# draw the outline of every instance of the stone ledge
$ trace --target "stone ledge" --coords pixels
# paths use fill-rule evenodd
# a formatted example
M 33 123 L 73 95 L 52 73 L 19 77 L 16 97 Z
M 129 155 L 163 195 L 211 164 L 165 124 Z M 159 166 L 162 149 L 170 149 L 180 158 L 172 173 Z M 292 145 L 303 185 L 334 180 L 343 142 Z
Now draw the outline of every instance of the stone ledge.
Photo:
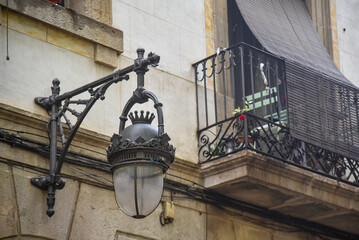
M 104 23 L 108 25 L 112 25 L 112 0 L 66 0 L 66 7 L 70 8 L 83 15 Z
M 8 24 L 9 29 L 16 31 L 48 43 L 68 50 L 81 55 L 87 57 L 94 59 L 94 47 L 95 43 L 60 29 L 21 14 L 12 10 L 7 10 L 3 7 L 0 6 L 2 16 L 0 16 L 1 26 L 2 24 L 5 28 Z M 117 53 L 117 50 L 110 49 L 114 52 Z
M 118 55 L 116 51 L 113 51 L 113 49 L 107 47 L 100 44 L 96 44 L 95 46 L 95 50 L 94 57 L 95 62 L 99 63 L 111 68 L 116 68 L 117 66 L 117 59 Z
M 211 177 L 218 176 L 218 174 L 225 174 L 237 168 L 245 167 L 247 175 L 254 175 L 255 172 L 251 171 L 255 169 L 259 169 L 272 174 L 277 174 L 282 178 L 286 178 L 290 180 L 294 180 L 304 184 L 308 184 L 320 189 L 325 189 L 330 192 L 336 191 L 336 193 L 344 197 L 347 197 L 359 194 L 359 188 L 335 180 L 312 172 L 269 157 L 264 156 L 251 151 L 243 151 L 232 155 L 218 159 L 218 160 L 206 163 L 201 165 L 201 172 L 203 173 L 203 177 L 206 179 L 205 183 L 212 185 L 215 182 L 207 182 Z M 266 180 L 261 176 L 257 176 L 260 180 Z M 358 196 L 356 196 L 355 200 L 359 200 Z M 247 167 L 253 168 L 251 170 Z
M 120 30 L 94 20 L 90 18 L 76 13 L 75 11 L 53 4 L 49 1 L 41 0 L 14 0 L 8 2 L 8 8 L 30 17 L 73 34 L 115 50 L 119 53 L 123 53 L 123 32 Z M 6 0 L 0 0 L 0 5 L 6 6 Z
M 246 150 L 215 161 L 202 164 L 201 168 L 204 179 L 204 186 L 215 190 L 229 197 L 296 217 L 316 222 L 352 233 L 359 234 L 359 230 L 352 222 L 359 221 L 359 188 L 348 184 L 343 183 L 298 167 Z M 344 224 L 345 219 L 352 219 L 349 224 Z

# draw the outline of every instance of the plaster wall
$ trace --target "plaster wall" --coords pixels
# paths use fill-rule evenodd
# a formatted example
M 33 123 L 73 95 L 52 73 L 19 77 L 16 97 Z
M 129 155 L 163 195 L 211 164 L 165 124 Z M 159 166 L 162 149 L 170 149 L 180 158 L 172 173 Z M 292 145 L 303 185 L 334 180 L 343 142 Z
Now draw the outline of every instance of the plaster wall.
M 35 104 L 33 99 L 38 96 L 51 96 L 52 79 L 57 78 L 61 81 L 60 85 L 61 93 L 67 92 L 106 75 L 112 72 L 107 68 L 94 63 L 92 59 L 45 42 L 27 35 L 9 29 L 9 50 L 10 60 L 6 61 L 5 56 L 0 59 L 0 73 L 1 77 L 0 86 L 0 102 L 44 116 L 48 115 L 44 110 Z M 95 106 L 90 114 L 90 118 L 83 123 L 85 128 L 89 128 L 107 134 L 117 128 L 116 120 L 121 107 L 117 104 L 104 104 L 104 102 L 99 102 L 99 106 Z M 120 86 L 118 84 L 114 89 L 110 89 L 107 96 L 110 101 L 116 103 L 121 102 L 119 91 Z M 1 38 L 5 39 L 6 33 L 6 28 L 0 25 L 0 34 Z M 6 50 L 6 41 L 1 41 L 0 52 L 5 54 Z M 108 124 L 103 124 L 109 122 L 108 119 L 114 119 Z M 83 94 L 82 98 L 85 99 L 87 96 Z
M 357 86 L 359 86 L 359 73 L 357 68 L 357 64 L 359 61 L 359 44 L 357 40 L 359 39 L 359 24 L 358 26 L 359 18 L 359 1 L 355 0 L 335 0 L 336 13 L 336 17 L 338 38 L 339 58 L 340 62 L 340 69 L 343 74 L 353 83 Z
M 146 55 L 151 51 L 161 56 L 160 65 L 156 68 L 151 68 L 145 77 L 145 88 L 155 93 L 164 106 L 165 131 L 172 137 L 171 143 L 177 147 L 176 157 L 197 163 L 196 118 L 194 74 L 191 64 L 206 56 L 206 46 L 204 1 L 175 1 L 171 2 L 158 0 L 142 1 L 125 1 L 113 0 L 112 5 L 113 27 L 122 29 L 124 38 L 124 53 L 118 57 L 118 69 L 133 64 L 133 59 L 137 58 L 136 49 L 141 46 L 147 50 Z M 52 29 L 40 28 L 36 25 L 31 25 L 30 19 L 16 21 L 15 17 L 11 15 L 9 25 L 9 46 L 10 61 L 5 60 L 7 44 L 6 40 L 5 12 L 3 8 L 1 20 L 0 36 L 4 41 L 0 41 L 0 51 L 3 56 L 0 61 L 0 73 L 2 77 L 0 84 L 0 102 L 47 117 L 47 113 L 33 102 L 34 97 L 51 95 L 51 82 L 55 77 L 60 80 L 61 94 L 112 73 L 113 69 L 98 64 L 93 61 L 94 45 L 84 41 L 75 43 L 74 38 L 66 34 L 51 36 Z M 118 130 L 119 118 L 124 105 L 136 87 L 136 74 L 130 74 L 130 81 L 119 83 L 108 90 L 105 101 L 96 103 L 81 127 L 110 136 Z M 149 110 L 153 112 L 153 103 L 147 103 L 144 110 Z M 88 94 L 82 94 L 79 98 L 84 99 L 89 98 Z M 73 117 L 72 124 L 77 121 Z M 142 109 L 136 105 L 135 109 Z
M 132 58 L 136 58 L 136 48 L 142 47 L 149 51 L 153 51 L 161 56 L 161 62 L 157 68 L 185 79 L 179 79 L 179 84 L 184 80 L 194 81 L 194 76 L 191 64 L 201 59 L 206 56 L 206 41 L 205 18 L 205 4 L 203 0 L 197 1 L 188 0 L 180 1 L 152 0 L 145 1 L 113 0 L 112 5 L 113 26 L 122 30 L 124 34 L 124 51 L 123 55 Z

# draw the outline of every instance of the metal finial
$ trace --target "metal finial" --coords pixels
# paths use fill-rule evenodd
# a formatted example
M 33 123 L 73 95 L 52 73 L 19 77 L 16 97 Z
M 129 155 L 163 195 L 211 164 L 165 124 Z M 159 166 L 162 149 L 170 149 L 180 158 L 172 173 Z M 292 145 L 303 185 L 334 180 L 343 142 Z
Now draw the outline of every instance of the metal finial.
M 145 49 L 143 48 L 138 48 L 137 50 L 138 58 L 142 59 L 144 57 Z

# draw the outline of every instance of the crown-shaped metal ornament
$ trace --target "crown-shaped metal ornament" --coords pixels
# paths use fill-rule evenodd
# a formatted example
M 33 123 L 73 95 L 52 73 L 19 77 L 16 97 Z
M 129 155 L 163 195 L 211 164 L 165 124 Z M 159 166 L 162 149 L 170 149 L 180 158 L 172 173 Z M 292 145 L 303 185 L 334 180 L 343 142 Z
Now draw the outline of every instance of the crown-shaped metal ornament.
M 129 118 L 131 119 L 132 124 L 140 123 L 144 123 L 151 124 L 155 116 L 154 114 L 149 112 L 148 110 L 146 113 L 146 115 L 144 115 L 144 111 L 142 109 L 140 112 L 140 115 L 138 115 L 138 111 L 134 111 L 134 115 L 132 112 L 129 114 Z

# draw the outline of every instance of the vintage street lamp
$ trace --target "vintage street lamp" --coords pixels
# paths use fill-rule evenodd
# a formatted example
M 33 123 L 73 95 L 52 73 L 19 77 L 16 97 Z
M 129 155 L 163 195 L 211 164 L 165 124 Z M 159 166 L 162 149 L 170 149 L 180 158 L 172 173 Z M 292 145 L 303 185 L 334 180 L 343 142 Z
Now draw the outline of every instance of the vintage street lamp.
M 54 213 L 55 191 L 64 187 L 65 181 L 60 176 L 63 162 L 73 139 L 80 125 L 91 108 L 98 99 L 104 100 L 104 95 L 109 86 L 120 81 L 129 79 L 127 74 L 134 71 L 137 75 L 137 87 L 133 94 L 124 107 L 120 120 L 119 134 L 114 134 L 111 140 L 112 144 L 106 149 L 113 176 L 116 200 L 120 208 L 128 215 L 135 218 L 143 218 L 150 214 L 159 204 L 163 190 L 163 175 L 174 160 L 175 148 L 169 144 L 170 137 L 164 132 L 164 124 L 162 106 L 155 95 L 144 88 L 144 76 L 148 69 L 148 65 L 156 67 L 161 59 L 158 55 L 151 53 L 144 59 L 144 49 L 137 49 L 138 58 L 134 62 L 134 64 L 72 91 L 59 95 L 59 80 L 53 80 L 52 95 L 48 97 L 41 97 L 35 98 L 35 102 L 46 110 L 51 111 L 51 116 L 49 120 L 50 132 L 50 171 L 48 176 L 32 178 L 30 183 L 39 188 L 48 191 L 47 203 L 48 207 L 47 214 L 50 218 Z M 151 125 L 155 115 L 145 111 L 129 113 L 130 109 L 136 104 L 143 104 L 150 99 L 153 101 L 157 112 L 158 128 Z M 86 100 L 72 100 L 72 98 L 86 91 L 90 93 L 90 98 Z M 81 113 L 71 108 L 72 104 L 77 105 L 81 104 L 86 106 Z M 66 114 L 68 112 L 72 113 L 78 119 L 73 126 Z M 62 118 L 66 123 L 70 131 L 66 138 L 63 128 Z M 61 138 L 62 148 L 57 150 L 57 140 L 58 134 Z M 128 119 L 128 115 L 133 124 L 125 128 L 125 124 Z

